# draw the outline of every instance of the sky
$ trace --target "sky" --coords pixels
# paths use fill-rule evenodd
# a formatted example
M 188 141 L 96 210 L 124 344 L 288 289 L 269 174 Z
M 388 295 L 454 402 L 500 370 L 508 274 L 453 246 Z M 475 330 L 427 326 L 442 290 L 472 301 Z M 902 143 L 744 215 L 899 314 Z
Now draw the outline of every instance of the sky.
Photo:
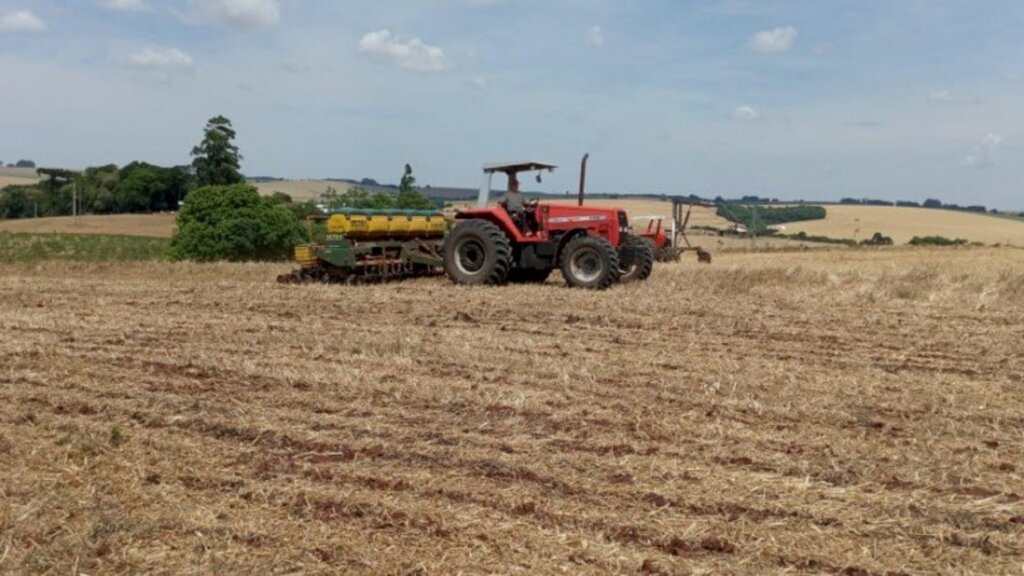
M 32 159 L 44 166 L 79 167 L 141 160 L 164 165 L 186 164 L 208 118 L 222 113 L 235 123 L 246 175 L 298 178 L 369 178 L 395 183 L 408 162 L 421 184 L 476 187 L 484 162 L 529 159 L 553 162 L 562 168 L 531 189 L 559 192 L 575 189 L 580 156 L 591 153 L 588 186 L 595 192 L 691 194 L 825 200 L 846 197 L 943 201 L 1011 209 L 1024 206 L 1024 1 L 1005 0 L 0 0 L 0 160 Z

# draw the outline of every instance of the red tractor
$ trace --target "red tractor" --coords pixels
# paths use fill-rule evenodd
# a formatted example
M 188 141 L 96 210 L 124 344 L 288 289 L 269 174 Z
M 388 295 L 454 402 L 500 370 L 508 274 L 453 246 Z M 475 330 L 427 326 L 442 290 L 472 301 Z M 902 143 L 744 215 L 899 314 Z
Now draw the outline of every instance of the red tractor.
M 620 209 L 583 206 L 586 160 L 584 156 L 580 180 L 579 206 L 526 200 L 520 196 L 518 174 L 537 171 L 538 182 L 543 171 L 552 172 L 557 166 L 543 162 L 529 161 L 484 165 L 484 177 L 476 207 L 457 212 L 455 225 L 449 233 L 444 246 L 444 270 L 455 283 L 471 285 L 535 282 L 544 282 L 555 268 L 559 269 L 570 287 L 603 290 L 620 281 L 643 280 L 650 276 L 656 253 L 649 242 L 632 233 L 626 212 Z M 496 173 L 506 174 L 509 186 L 504 199 L 495 206 L 490 205 L 491 183 Z

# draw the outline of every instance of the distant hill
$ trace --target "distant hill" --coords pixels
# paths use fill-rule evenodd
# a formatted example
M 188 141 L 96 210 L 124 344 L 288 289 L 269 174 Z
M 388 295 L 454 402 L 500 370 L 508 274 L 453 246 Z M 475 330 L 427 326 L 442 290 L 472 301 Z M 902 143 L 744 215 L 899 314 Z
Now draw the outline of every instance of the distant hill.
M 785 234 L 803 232 L 814 235 L 861 240 L 869 238 L 876 232 L 892 237 L 897 244 L 905 244 L 915 236 L 942 236 L 953 239 L 960 238 L 973 242 L 1009 245 L 1024 247 L 1024 221 L 978 213 L 938 209 L 880 206 L 842 205 L 826 205 L 827 214 L 824 220 L 791 223 L 785 225 Z

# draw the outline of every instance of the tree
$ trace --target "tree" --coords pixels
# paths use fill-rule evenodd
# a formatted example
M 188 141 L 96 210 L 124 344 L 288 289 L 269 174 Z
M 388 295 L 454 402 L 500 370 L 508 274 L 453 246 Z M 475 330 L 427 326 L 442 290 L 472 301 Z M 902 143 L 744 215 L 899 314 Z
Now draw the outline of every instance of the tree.
M 435 204 L 418 190 L 415 187 L 416 180 L 412 173 L 412 167 L 406 163 L 404 173 L 401 179 L 396 203 L 398 208 L 402 209 L 417 210 L 427 210 L 436 208 Z
M 210 119 L 204 130 L 204 137 L 201 143 L 192 149 L 193 163 L 197 183 L 199 187 L 239 184 L 244 183 L 245 179 L 240 170 L 240 162 L 242 158 L 237 147 L 233 142 L 236 136 L 230 120 L 221 115 Z
M 121 213 L 129 213 L 149 211 L 153 210 L 155 204 L 154 199 L 164 196 L 163 185 L 157 167 L 144 163 L 134 162 L 121 169 L 118 182 L 114 190 L 114 201 L 116 212 Z
M 289 194 L 279 191 L 275 191 L 266 199 L 273 204 L 288 205 L 293 204 L 293 199 Z
M 173 260 L 215 261 L 277 260 L 289 258 L 294 246 L 304 240 L 304 232 L 300 222 L 288 208 L 261 198 L 255 187 L 243 184 L 205 187 L 192 192 L 177 218 L 177 227 L 167 255 Z
M 23 160 L 16 161 L 15 167 L 20 168 L 36 168 L 35 162 L 31 160 Z
M 112 213 L 116 211 L 114 192 L 118 185 L 120 176 L 118 167 L 112 164 L 104 166 L 87 168 L 77 180 L 82 194 L 82 211 L 99 214 Z

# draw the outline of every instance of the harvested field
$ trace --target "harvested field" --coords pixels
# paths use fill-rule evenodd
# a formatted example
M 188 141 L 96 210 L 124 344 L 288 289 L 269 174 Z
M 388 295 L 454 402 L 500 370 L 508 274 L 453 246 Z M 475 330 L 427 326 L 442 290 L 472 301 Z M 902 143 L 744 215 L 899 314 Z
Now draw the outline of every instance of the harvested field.
M 176 226 L 176 213 L 154 214 L 85 215 L 76 218 L 66 217 L 31 218 L 12 220 L 0 220 L 0 232 L 44 234 L 56 233 L 63 234 L 80 234 L 143 236 L 165 238 L 171 237 Z
M 324 180 L 283 180 L 277 181 L 252 183 L 259 191 L 261 195 L 268 196 L 276 192 L 282 192 L 292 197 L 293 201 L 302 202 L 309 200 L 315 200 L 329 188 L 333 188 L 339 193 L 345 193 L 352 185 L 345 182 Z
M 1024 560 L 1024 252 L 1010 249 L 901 250 L 728 254 L 709 267 L 688 262 L 658 267 L 651 281 L 591 294 L 549 285 L 469 290 L 436 278 L 378 286 L 279 286 L 271 281 L 282 265 L 60 264 L 0 265 L 0 566 L 2 573 L 736 573 L 883 574 L 1018 573 Z
M 0 189 L 14 185 L 32 185 L 38 182 L 39 178 L 34 169 L 5 167 L 0 167 Z
M 1024 222 L 1008 218 L 1000 218 L 988 215 L 948 210 L 897 207 L 842 205 L 827 205 L 827 219 L 786 224 L 786 233 L 805 232 L 810 235 L 820 235 L 835 238 L 849 238 L 860 240 L 868 239 L 876 232 L 892 237 L 897 244 L 906 244 L 915 236 L 942 236 L 953 239 L 959 238 L 991 245 L 998 244 L 1024 247 Z

